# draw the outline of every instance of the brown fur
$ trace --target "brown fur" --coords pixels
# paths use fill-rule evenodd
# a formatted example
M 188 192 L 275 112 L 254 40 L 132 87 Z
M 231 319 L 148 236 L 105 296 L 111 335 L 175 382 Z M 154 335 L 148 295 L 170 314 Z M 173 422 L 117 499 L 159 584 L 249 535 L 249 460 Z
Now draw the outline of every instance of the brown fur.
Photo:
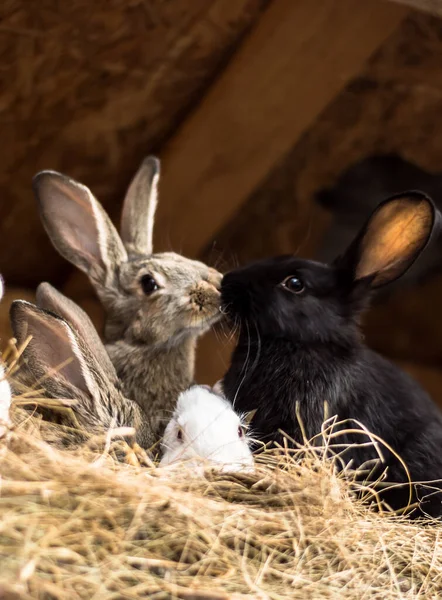
M 23 344 L 28 336 L 33 336 L 25 350 L 26 365 L 21 377 L 22 382 L 33 382 L 41 380 L 46 397 L 57 399 L 71 399 L 75 401 L 72 407 L 77 422 L 80 427 L 78 434 L 82 436 L 81 430 L 84 429 L 88 434 L 102 432 L 111 428 L 126 427 L 134 428 L 137 442 L 145 447 L 152 444 L 152 428 L 137 404 L 124 396 L 115 371 L 103 346 L 88 317 L 80 308 L 48 285 L 45 291 L 53 292 L 54 301 L 60 313 L 69 318 L 69 322 L 30 303 L 19 300 L 13 302 L 11 308 L 11 321 L 14 332 L 19 344 Z
M 139 404 L 154 428 L 154 436 L 157 440 L 162 434 L 166 421 L 173 411 L 179 393 L 189 387 L 193 380 L 196 344 L 197 338 L 219 319 L 221 274 L 200 262 L 191 260 L 174 253 L 152 254 L 153 223 L 157 199 L 157 184 L 159 176 L 159 162 L 151 156 L 144 161 L 129 188 L 123 205 L 122 240 L 103 209 L 88 188 L 58 173 L 46 171 L 38 174 L 34 179 L 34 189 L 38 200 L 43 223 L 54 245 L 65 258 L 87 273 L 106 311 L 105 339 L 106 347 L 127 395 Z M 161 289 L 145 295 L 140 281 L 145 274 L 152 276 Z

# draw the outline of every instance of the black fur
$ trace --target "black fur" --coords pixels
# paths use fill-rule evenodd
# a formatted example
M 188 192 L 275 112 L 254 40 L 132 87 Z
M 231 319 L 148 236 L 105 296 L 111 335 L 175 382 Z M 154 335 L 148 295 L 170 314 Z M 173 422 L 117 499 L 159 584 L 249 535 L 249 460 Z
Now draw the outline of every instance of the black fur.
M 367 306 L 371 291 L 376 287 L 376 275 L 356 279 L 355 273 L 363 253 L 361 242 L 370 220 L 343 257 L 330 266 L 289 256 L 270 258 L 228 273 L 222 282 L 222 296 L 224 308 L 232 322 L 240 325 L 239 340 L 223 383 L 225 392 L 237 411 L 257 410 L 251 425 L 260 441 L 283 441 L 278 430 L 282 430 L 298 443 L 304 440 L 295 407 L 298 400 L 300 418 L 308 439 L 320 433 L 324 417 L 324 402 L 328 403 L 329 416 L 337 415 L 339 419 L 355 419 L 386 442 L 406 463 L 413 481 L 428 481 L 442 478 L 442 413 L 416 382 L 392 364 L 365 346 L 359 328 L 359 314 Z M 408 481 L 404 468 L 394 455 L 381 446 L 385 462 L 371 473 L 371 479 L 376 480 L 384 469 L 388 467 L 387 482 L 404 483 Z M 344 461 L 356 467 L 378 456 L 372 447 L 350 447 L 343 455 Z M 405 485 L 382 492 L 382 497 L 394 510 L 406 507 L 409 499 L 409 486 Z M 414 509 L 412 516 L 427 514 L 438 517 L 442 514 L 442 493 L 437 492 L 422 501 L 420 510 Z M 431 234 L 437 216 L 434 211 L 425 242 L 403 257 L 403 268 L 388 277 L 390 281 L 408 269 L 425 246 Z M 281 284 L 290 275 L 297 275 L 306 287 L 302 293 L 296 295 Z M 367 442 L 368 438 L 358 434 L 348 435 L 339 442 Z M 415 486 L 413 502 L 434 491 Z M 384 285 L 386 276 L 381 278 Z

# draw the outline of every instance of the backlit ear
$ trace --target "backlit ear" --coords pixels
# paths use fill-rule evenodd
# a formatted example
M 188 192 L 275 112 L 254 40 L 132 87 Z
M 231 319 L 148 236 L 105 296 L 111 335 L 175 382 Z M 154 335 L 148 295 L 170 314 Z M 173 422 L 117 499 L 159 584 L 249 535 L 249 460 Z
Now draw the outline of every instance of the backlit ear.
M 218 380 L 213 387 L 212 390 L 213 393 L 223 397 L 225 397 L 223 386 L 223 380 L 221 379 L 222 380 Z
M 147 255 L 153 254 L 153 230 L 158 198 L 158 185 L 160 173 L 160 162 L 155 156 L 148 156 L 141 164 L 129 187 L 124 201 L 121 226 L 121 233 L 123 242 L 128 252 Z
M 429 241 L 436 221 L 436 210 L 431 199 L 421 192 L 412 191 L 397 195 L 385 201 L 378 206 L 342 258 L 336 260 L 337 265 L 351 271 L 352 278 L 354 282 L 367 278 L 372 288 L 378 288 L 393 281 L 402 275 L 408 270 L 424 249 Z
M 87 348 L 89 354 L 93 356 L 107 376 L 109 380 L 115 383 L 117 380 L 117 374 L 98 334 L 93 324 L 87 314 L 74 302 L 53 287 L 48 283 L 44 282 L 37 287 L 36 294 L 37 305 L 38 307 L 56 314 L 66 321 L 74 330 L 82 341 L 82 345 Z
M 245 415 L 244 420 L 244 424 L 248 426 L 252 421 L 257 411 L 257 409 L 253 409 L 255 410 L 250 411 Z
M 127 254 L 115 228 L 98 201 L 87 187 L 55 171 L 42 171 L 33 178 L 33 187 L 38 203 L 43 224 L 53 244 L 62 256 L 89 275 L 93 281 L 106 286 L 111 280 L 116 266 L 127 259 Z
M 62 391 L 67 384 L 93 397 L 98 395 L 93 374 L 88 365 L 88 361 L 73 332 L 67 323 L 63 320 L 38 308 L 32 304 L 21 300 L 17 300 L 12 303 L 10 311 L 11 322 L 14 333 L 19 345 L 23 344 L 29 336 L 33 336 L 25 349 L 25 355 L 28 359 L 28 368 L 36 378 L 47 378 Z

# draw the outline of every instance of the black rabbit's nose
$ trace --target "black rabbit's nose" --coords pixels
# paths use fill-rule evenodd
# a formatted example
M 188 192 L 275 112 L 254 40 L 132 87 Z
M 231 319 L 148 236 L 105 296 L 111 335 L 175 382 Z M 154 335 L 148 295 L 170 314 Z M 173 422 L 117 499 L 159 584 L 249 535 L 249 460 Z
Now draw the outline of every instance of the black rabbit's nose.
M 221 310 L 230 317 L 243 313 L 247 309 L 249 301 L 249 295 L 247 291 L 247 285 L 232 273 L 229 273 L 223 277 L 221 288 Z
M 223 277 L 221 284 L 221 302 L 227 301 L 231 301 L 240 291 L 242 287 L 238 281 L 229 274 L 228 274 Z
M 228 290 L 238 290 L 243 286 L 243 282 L 236 272 L 229 272 L 223 276 L 221 283 L 221 291 Z

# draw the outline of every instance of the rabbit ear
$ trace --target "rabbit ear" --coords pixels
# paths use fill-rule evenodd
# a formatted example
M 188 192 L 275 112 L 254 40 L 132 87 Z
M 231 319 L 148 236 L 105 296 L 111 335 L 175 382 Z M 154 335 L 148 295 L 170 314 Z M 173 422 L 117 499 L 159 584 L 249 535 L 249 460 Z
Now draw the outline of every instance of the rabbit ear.
M 33 179 L 33 187 L 38 203 L 43 224 L 53 244 L 62 256 L 89 275 L 94 282 L 107 285 L 111 279 L 116 266 L 127 259 L 127 254 L 115 228 L 103 209 L 87 187 L 55 171 L 41 171 Z
M 380 204 L 372 214 L 363 228 L 342 257 L 335 262 L 337 266 L 351 272 L 352 281 L 357 282 L 364 279 L 369 279 L 371 288 L 378 288 L 393 281 L 402 275 L 408 270 L 424 249 L 429 241 L 437 218 L 437 212 L 431 199 L 421 192 L 411 191 L 390 198 Z
M 122 215 L 121 230 L 123 243 L 129 253 L 144 254 L 150 255 L 153 251 L 153 229 L 158 197 L 158 185 L 160 173 L 160 160 L 153 156 L 148 156 L 144 160 L 129 186 L 124 202 Z
M 221 379 L 216 382 L 213 387 L 212 390 L 213 393 L 219 395 L 223 397 L 225 396 L 223 388 L 223 380 Z
M 25 350 L 25 354 L 29 359 L 27 366 L 36 378 L 46 377 L 61 394 L 67 394 L 72 387 L 85 393 L 96 400 L 100 397 L 100 389 L 94 373 L 90 367 L 90 359 L 67 323 L 63 320 L 25 301 L 16 300 L 11 305 L 10 314 L 11 322 L 14 334 L 19 344 L 23 344 L 28 336 L 32 336 Z
M 38 285 L 36 293 L 36 298 L 38 307 L 56 314 L 64 319 L 77 333 L 79 338 L 83 340 L 83 344 L 87 343 L 88 349 L 92 355 L 106 374 L 107 378 L 114 383 L 117 381 L 117 375 L 112 363 L 94 326 L 86 313 L 74 302 L 58 291 L 47 282 Z
M 248 426 L 252 421 L 258 409 L 253 409 L 253 410 L 248 412 L 244 417 L 244 424 Z

